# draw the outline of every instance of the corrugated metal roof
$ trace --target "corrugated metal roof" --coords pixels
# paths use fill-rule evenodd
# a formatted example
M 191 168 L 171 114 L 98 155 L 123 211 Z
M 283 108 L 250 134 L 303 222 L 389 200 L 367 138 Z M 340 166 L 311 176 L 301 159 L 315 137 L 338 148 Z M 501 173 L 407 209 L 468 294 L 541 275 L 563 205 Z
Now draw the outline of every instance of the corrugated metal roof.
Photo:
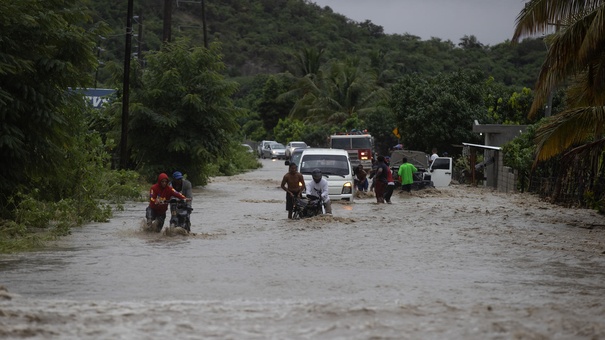
M 500 147 L 483 145 L 468 143 L 461 143 L 465 146 L 474 147 L 483 149 L 496 150 L 501 150 L 502 148 Z

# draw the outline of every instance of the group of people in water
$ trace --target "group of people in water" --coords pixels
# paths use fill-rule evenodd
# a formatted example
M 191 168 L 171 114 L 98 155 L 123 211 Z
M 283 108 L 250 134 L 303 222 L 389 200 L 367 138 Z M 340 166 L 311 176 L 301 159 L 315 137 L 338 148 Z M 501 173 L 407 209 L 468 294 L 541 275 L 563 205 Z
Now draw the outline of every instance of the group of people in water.
M 391 198 L 396 186 L 394 178 L 387 159 L 383 156 L 378 156 L 374 162 L 368 173 L 361 163 L 354 169 L 355 183 L 355 190 L 362 192 L 374 191 L 378 204 L 384 203 L 391 204 Z M 304 192 L 316 196 L 320 196 L 316 193 L 320 192 L 326 206 L 326 213 L 331 214 L 332 212 L 328 192 L 328 182 L 322 175 L 320 169 L 314 169 L 311 182 L 305 183 L 303 175 L 297 171 L 297 166 L 294 162 L 289 165 L 289 171 L 284 175 L 281 183 L 281 187 L 286 193 L 286 209 L 288 212 L 288 218 L 291 220 L 296 197 L 301 197 Z M 401 189 L 409 193 L 413 183 L 413 174 L 419 170 L 404 157 L 397 173 L 400 179 Z
M 175 171 L 172 175 L 172 182 L 166 173 L 162 173 L 158 176 L 157 183 L 150 188 L 149 199 L 149 204 L 146 210 L 147 227 L 159 233 L 164 225 L 169 201 L 172 197 L 187 201 L 190 208 L 192 200 L 192 185 L 190 181 L 186 180 L 181 172 Z M 301 197 L 303 193 L 323 198 L 326 214 L 332 213 L 327 180 L 323 176 L 319 168 L 312 171 L 312 180 L 306 184 L 303 175 L 298 171 L 296 163 L 290 163 L 288 172 L 282 178 L 281 187 L 286 193 L 286 209 L 288 213 L 288 218 L 291 219 L 296 198 Z M 378 204 L 384 203 L 391 204 L 391 199 L 396 184 L 388 160 L 380 154 L 375 160 L 368 173 L 361 163 L 354 169 L 355 181 L 355 189 L 361 192 L 373 191 Z M 402 190 L 410 193 L 413 180 L 413 174 L 419 170 L 404 157 L 397 173 L 399 177 Z M 436 158 L 436 150 L 432 151 Z
M 157 183 L 151 186 L 149 196 L 149 204 L 146 210 L 146 217 L 147 227 L 152 230 L 157 232 L 161 231 L 165 221 L 170 199 L 173 197 L 187 201 L 188 206 L 191 207 L 192 197 L 192 186 L 191 182 L 184 178 L 183 174 L 179 171 L 175 171 L 172 175 L 172 182 L 166 173 L 162 173 L 158 176 Z
M 391 204 L 391 198 L 397 184 L 387 157 L 379 156 L 373 162 L 372 167 L 368 173 L 361 163 L 355 168 L 355 186 L 358 191 L 363 192 L 373 191 L 378 204 L 383 203 Z M 419 170 L 404 157 L 400 166 L 397 172 L 401 185 L 401 190 L 411 193 L 411 188 L 413 181 L 413 174 Z M 372 180 L 371 185 L 369 182 Z

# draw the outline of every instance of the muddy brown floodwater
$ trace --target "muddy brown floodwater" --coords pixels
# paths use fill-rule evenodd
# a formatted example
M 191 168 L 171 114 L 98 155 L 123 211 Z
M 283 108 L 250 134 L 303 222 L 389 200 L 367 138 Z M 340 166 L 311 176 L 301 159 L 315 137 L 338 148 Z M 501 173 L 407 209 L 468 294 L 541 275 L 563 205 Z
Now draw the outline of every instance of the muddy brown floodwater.
M 0 317 L 0 338 L 123 339 L 173 338 L 191 339 L 605 339 L 605 219 L 593 211 L 561 208 L 525 194 L 506 195 L 486 189 L 458 185 L 416 192 L 411 196 L 396 192 L 391 205 L 377 205 L 372 197 L 333 203 L 333 215 L 297 221 L 286 219 L 285 194 L 279 187 L 281 178 L 287 170 L 282 161 L 261 160 L 264 168 L 230 178 L 213 178 L 209 186 L 195 190 L 192 219 L 194 236 L 164 236 L 140 231 L 146 203 L 130 203 L 108 223 L 93 223 L 77 229 L 45 251 L 0 257 Z

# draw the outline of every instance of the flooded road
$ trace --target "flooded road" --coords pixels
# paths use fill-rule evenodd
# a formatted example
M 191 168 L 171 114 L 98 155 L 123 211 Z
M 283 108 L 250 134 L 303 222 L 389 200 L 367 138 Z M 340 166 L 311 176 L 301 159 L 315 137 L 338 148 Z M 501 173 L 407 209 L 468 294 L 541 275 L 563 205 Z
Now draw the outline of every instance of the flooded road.
M 214 178 L 207 187 L 194 190 L 192 236 L 164 236 L 140 231 L 146 203 L 129 204 L 108 223 L 93 223 L 77 229 L 45 251 L 0 256 L 0 283 L 7 291 L 0 291 L 0 338 L 124 339 L 176 337 L 180 339 L 214 338 L 219 339 L 587 339 L 605 338 L 605 219 L 590 210 L 567 209 L 545 203 L 530 195 L 507 195 L 459 185 L 407 194 L 395 192 L 392 205 L 377 205 L 371 196 L 350 202 L 333 202 L 333 215 L 297 221 L 286 219 L 285 194 L 278 186 L 287 169 L 282 161 L 261 160 L 263 169 L 228 178 Z

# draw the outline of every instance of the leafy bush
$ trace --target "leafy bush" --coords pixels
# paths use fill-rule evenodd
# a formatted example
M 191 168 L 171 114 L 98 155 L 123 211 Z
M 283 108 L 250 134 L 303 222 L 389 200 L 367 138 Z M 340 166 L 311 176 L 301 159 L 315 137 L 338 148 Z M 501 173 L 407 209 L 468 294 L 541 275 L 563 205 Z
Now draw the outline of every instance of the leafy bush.
M 254 153 L 249 153 L 237 143 L 233 143 L 229 148 L 229 151 L 224 158 L 219 159 L 212 167 L 212 172 L 208 175 L 213 176 L 231 176 L 252 169 L 256 169 L 262 166 L 258 161 Z
M 525 191 L 529 183 L 529 179 L 534 161 L 536 147 L 534 141 L 536 125 L 532 125 L 527 128 L 526 132 L 520 135 L 511 141 L 502 146 L 504 165 L 508 166 L 518 171 L 519 176 L 518 187 L 519 191 Z

